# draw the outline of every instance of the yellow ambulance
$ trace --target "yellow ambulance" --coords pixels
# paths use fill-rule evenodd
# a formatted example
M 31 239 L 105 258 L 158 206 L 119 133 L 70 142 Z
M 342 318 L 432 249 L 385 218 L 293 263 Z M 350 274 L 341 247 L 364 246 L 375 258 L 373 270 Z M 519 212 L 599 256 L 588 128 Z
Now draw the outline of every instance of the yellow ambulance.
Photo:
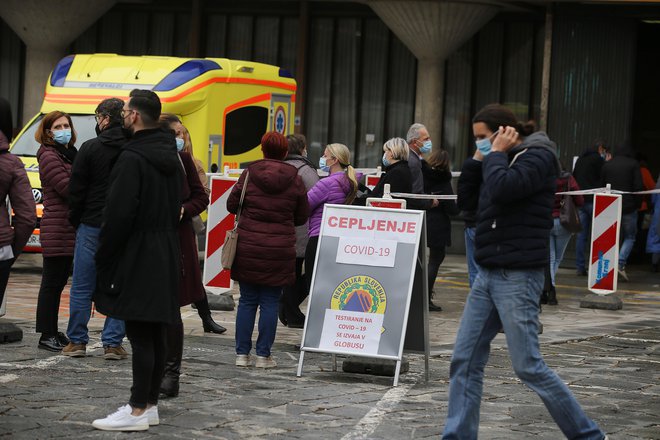
M 36 154 L 39 146 L 33 137 L 44 115 L 56 109 L 71 114 L 77 137 L 77 147 L 95 135 L 94 110 L 103 99 L 114 97 L 126 99 L 132 89 L 150 89 L 158 94 L 162 103 L 162 111 L 178 115 L 190 132 L 195 156 L 202 161 L 209 172 L 221 171 L 227 166 L 232 169 L 245 167 L 248 162 L 261 159 L 260 140 L 265 131 L 276 131 L 286 135 L 294 132 L 294 111 L 296 82 L 287 70 L 272 65 L 219 58 L 186 58 L 147 56 L 124 56 L 112 54 L 68 55 L 58 63 L 47 82 L 44 99 L 40 112 L 23 129 L 12 143 L 11 151 L 24 161 L 32 186 L 38 213 L 40 218 L 42 197 Z M 26 247 L 27 251 L 40 251 L 39 231 L 38 226 Z

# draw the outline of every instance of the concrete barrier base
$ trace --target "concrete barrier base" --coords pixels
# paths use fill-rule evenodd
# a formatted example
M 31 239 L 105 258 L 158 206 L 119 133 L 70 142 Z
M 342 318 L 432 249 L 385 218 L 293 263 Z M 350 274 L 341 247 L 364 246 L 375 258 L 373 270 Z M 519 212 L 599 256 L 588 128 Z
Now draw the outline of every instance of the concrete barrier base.
M 622 310 L 622 300 L 617 296 L 613 294 L 604 295 L 588 294 L 580 302 L 580 307 L 583 308 L 599 309 L 604 310 Z
M 396 361 L 384 359 L 367 358 L 354 356 L 351 356 L 342 362 L 342 371 L 350 373 L 368 374 L 380 376 L 388 376 L 392 377 L 395 375 Z M 405 357 L 402 359 L 400 373 L 406 373 L 409 369 L 409 362 Z
M 19 327 L 12 323 L 8 322 L 4 322 L 0 321 L 0 343 L 8 343 L 21 341 L 23 338 L 23 331 Z

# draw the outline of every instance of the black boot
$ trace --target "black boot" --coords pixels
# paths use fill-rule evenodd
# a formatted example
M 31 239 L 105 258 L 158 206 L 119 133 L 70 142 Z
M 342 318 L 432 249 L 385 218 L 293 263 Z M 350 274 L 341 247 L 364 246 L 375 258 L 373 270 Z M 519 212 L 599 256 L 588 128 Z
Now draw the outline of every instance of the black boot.
M 552 286 L 548 294 L 547 304 L 550 305 L 558 305 L 558 302 L 556 297 L 556 293 L 555 286 Z
M 540 304 L 548 304 L 548 292 L 544 290 L 541 295 L 540 298 Z
M 205 294 L 203 299 L 199 300 L 194 303 L 196 307 L 203 324 L 203 329 L 205 333 L 214 333 L 221 334 L 226 332 L 226 328 L 216 323 L 212 318 L 207 296 Z
M 179 322 L 168 326 L 167 331 L 167 338 L 168 350 L 163 379 L 162 379 L 159 392 L 167 397 L 177 397 L 179 393 L 179 379 L 181 367 L 183 344 L 183 323 Z
M 201 319 L 203 324 L 203 328 L 204 332 L 208 333 L 212 333 L 221 334 L 226 332 L 226 328 L 216 323 L 212 318 L 210 310 L 205 314 L 200 310 L 198 308 L 199 315 Z

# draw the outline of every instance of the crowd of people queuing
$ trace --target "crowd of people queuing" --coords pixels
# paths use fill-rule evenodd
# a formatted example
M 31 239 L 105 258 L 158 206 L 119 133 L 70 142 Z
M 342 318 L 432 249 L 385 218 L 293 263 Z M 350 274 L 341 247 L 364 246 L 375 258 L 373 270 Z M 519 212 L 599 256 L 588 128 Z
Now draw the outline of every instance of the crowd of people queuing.
M 44 116 L 34 136 L 40 145 L 37 155 L 44 199 L 41 233 L 43 272 L 37 307 L 36 331 L 41 334 L 37 347 L 72 357 L 85 357 L 92 304 L 107 317 L 101 335 L 106 360 L 122 360 L 130 356 L 122 344 L 125 335 L 131 343 L 133 380 L 128 404 L 92 424 L 102 430 L 144 430 L 159 423 L 158 398 L 178 396 L 184 341 L 180 307 L 195 303 L 205 332 L 224 333 L 226 329 L 213 321 L 202 282 L 197 249 L 195 219 L 209 206 L 208 180 L 201 162 L 194 157 L 189 132 L 176 115 L 162 113 L 160 100 L 154 92 L 135 89 L 126 101 L 116 98 L 104 99 L 95 110 L 97 136 L 76 149 L 76 130 L 70 116 L 57 110 Z M 431 301 L 438 272 L 451 241 L 451 218 L 463 219 L 470 290 L 457 336 L 450 371 L 449 410 L 442 438 L 476 437 L 483 376 L 491 340 L 503 328 L 515 372 L 540 397 L 567 438 L 603 439 L 605 435 L 582 410 L 570 391 L 543 360 L 538 348 L 539 303 L 558 304 L 554 279 L 572 234 L 559 222 L 560 192 L 597 188 L 609 182 L 614 189 L 633 192 L 656 186 L 624 147 L 613 150 L 601 139 L 579 157 L 571 175 L 559 160 L 556 145 L 531 123 L 520 124 L 508 108 L 494 103 L 481 109 L 472 120 L 476 151 L 463 164 L 457 186 L 457 201 L 408 199 L 408 208 L 425 210 L 427 221 L 429 311 L 442 311 L 441 306 Z M 240 288 L 235 337 L 236 367 L 274 368 L 277 364 L 272 354 L 278 321 L 292 328 L 303 328 L 306 317 L 299 308 L 309 293 L 325 204 L 365 204 L 367 197 L 382 197 L 387 183 L 393 193 L 453 195 L 451 159 L 445 149 L 435 148 L 425 125 L 414 123 L 404 138 L 396 137 L 384 142 L 381 162 L 385 172 L 374 189 L 365 188 L 353 167 L 349 147 L 339 143 L 328 143 L 317 165 L 308 160 L 306 137 L 268 132 L 260 139 L 263 158 L 248 165 L 229 194 L 227 210 L 240 215 L 238 245 L 231 275 Z M 26 242 L 36 221 L 30 186 L 22 163 L 7 151 L 12 135 L 11 113 L 7 102 L 0 98 L 0 200 L 6 213 L 8 199 L 14 212 L 12 219 L 0 215 L 0 294 L 4 295 L 10 268 Z M 639 213 L 650 216 L 647 250 L 656 271 L 660 260 L 660 195 L 646 201 L 639 195 L 624 195 L 619 273 L 627 281 L 625 267 L 639 227 Z M 588 241 L 593 197 L 574 195 L 583 230 L 577 236 L 576 262 L 578 275 L 586 275 L 585 247 Z M 60 298 L 71 272 L 70 313 L 66 335 L 57 328 Z M 252 337 L 258 309 L 256 360 L 252 361 Z M 320 179 L 318 169 L 329 175 Z

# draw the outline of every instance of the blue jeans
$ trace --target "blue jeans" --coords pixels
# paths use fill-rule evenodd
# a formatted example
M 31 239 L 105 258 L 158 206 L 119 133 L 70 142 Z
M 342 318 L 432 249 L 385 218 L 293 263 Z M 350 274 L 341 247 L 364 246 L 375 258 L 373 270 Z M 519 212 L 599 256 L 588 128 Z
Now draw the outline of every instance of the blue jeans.
M 637 233 L 637 227 L 638 215 L 637 210 L 628 214 L 623 214 L 621 220 L 621 238 L 622 242 L 620 246 L 619 257 L 619 268 L 623 268 L 626 266 L 627 260 L 633 249 Z
M 98 247 L 100 228 L 80 224 L 77 230 L 74 252 L 72 285 L 70 291 L 70 314 L 67 332 L 68 338 L 75 344 L 85 344 L 89 343 L 88 325 L 91 314 L 92 296 L 96 286 L 96 276 L 95 255 Z M 125 328 L 124 321 L 107 317 L 101 335 L 101 339 L 104 347 L 115 347 L 121 345 L 125 334 Z
M 539 318 L 539 301 L 544 281 L 544 269 L 522 270 L 494 269 L 480 267 L 476 281 L 467 299 L 457 336 L 451 363 L 448 413 L 442 439 L 476 439 L 478 434 L 484 370 L 489 356 L 491 341 L 503 326 L 513 369 L 520 380 L 537 393 L 564 435 L 571 439 L 603 440 L 604 434 L 596 423 L 586 415 L 566 385 L 545 363 L 540 353 L 538 338 Z
M 579 271 L 586 271 L 589 265 L 585 257 L 585 250 L 588 244 L 590 245 L 591 235 L 591 225 L 593 209 L 593 202 L 585 202 L 583 206 L 579 208 L 579 212 L 580 222 L 582 226 L 582 230 L 577 234 L 576 241 L 576 269 Z
M 472 287 L 479 271 L 479 267 L 475 259 L 474 241 L 475 237 L 476 229 L 475 227 L 465 227 L 464 233 L 465 237 L 466 259 L 467 259 L 469 282 L 470 287 Z
M 267 357 L 271 355 L 271 348 L 275 339 L 278 317 L 279 301 L 283 287 L 266 286 L 244 282 L 240 282 L 240 295 L 236 318 L 236 354 L 249 354 L 252 347 L 252 335 L 258 306 L 260 310 L 258 326 L 258 337 L 256 343 L 256 355 Z
M 564 254 L 572 235 L 568 230 L 561 225 L 559 218 L 554 218 L 553 228 L 550 233 L 550 269 L 552 285 L 555 286 L 555 275 L 563 258 Z

